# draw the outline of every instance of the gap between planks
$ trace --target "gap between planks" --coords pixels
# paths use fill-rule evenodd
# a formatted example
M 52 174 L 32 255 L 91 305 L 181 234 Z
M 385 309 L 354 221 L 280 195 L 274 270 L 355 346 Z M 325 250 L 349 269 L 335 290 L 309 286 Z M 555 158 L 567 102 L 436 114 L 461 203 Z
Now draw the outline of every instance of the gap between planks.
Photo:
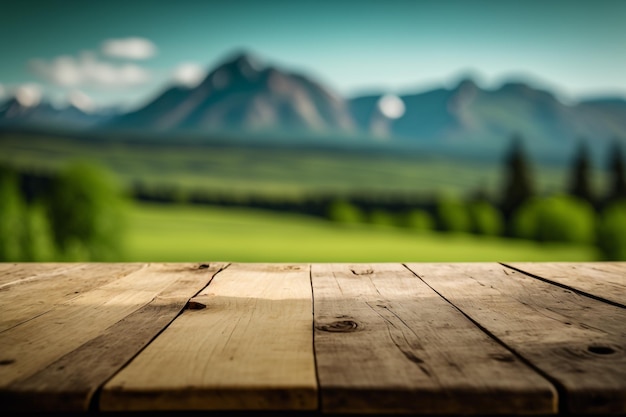
M 186 310 L 127 366 L 105 385 L 100 396 L 100 409 L 104 411 L 221 410 L 317 410 L 317 386 L 312 342 L 312 303 L 309 266 L 298 264 L 234 264 L 218 275 L 193 301 L 206 307 L 198 310 Z
M 562 412 L 582 414 L 626 414 L 626 326 L 626 313 L 624 309 L 526 275 L 497 264 L 481 264 L 406 264 L 414 273 L 456 307 L 508 347 L 557 383 L 561 390 L 560 403 Z

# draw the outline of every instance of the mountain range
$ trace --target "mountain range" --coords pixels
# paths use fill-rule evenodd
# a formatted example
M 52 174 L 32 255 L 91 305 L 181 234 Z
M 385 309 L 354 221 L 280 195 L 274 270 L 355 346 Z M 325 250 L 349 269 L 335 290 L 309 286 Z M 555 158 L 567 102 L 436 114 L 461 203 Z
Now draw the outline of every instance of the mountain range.
M 142 133 L 159 132 L 174 139 L 183 134 L 200 134 L 209 137 L 227 133 L 236 138 L 281 137 L 297 143 L 304 138 L 349 146 L 372 145 L 400 149 L 413 149 L 464 154 L 501 153 L 514 135 L 522 136 L 530 149 L 547 157 L 569 155 L 577 143 L 585 139 L 592 149 L 603 152 L 612 140 L 626 140 L 626 101 L 622 98 L 601 98 L 581 101 L 575 104 L 564 104 L 551 92 L 535 88 L 523 82 L 508 82 L 495 89 L 483 89 L 471 79 L 463 79 L 453 88 L 441 88 L 415 93 L 398 94 L 392 98 L 404 110 L 390 117 L 383 104 L 390 94 L 385 93 L 347 98 L 307 76 L 263 64 L 258 58 L 246 53 L 240 53 L 232 56 L 210 72 L 202 82 L 194 87 L 170 86 L 141 108 L 119 115 L 86 113 L 75 107 L 58 109 L 44 102 L 29 107 L 12 98 L 0 105 L 0 129 L 27 127 L 41 129 L 62 127 L 87 132 Z

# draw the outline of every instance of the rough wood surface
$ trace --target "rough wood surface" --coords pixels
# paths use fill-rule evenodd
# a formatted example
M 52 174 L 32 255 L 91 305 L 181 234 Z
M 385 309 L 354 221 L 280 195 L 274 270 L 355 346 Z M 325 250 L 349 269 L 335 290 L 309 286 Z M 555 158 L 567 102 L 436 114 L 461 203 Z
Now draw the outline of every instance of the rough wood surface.
M 154 338 L 176 317 L 185 306 L 190 298 L 207 285 L 215 274 L 223 268 L 224 264 L 212 264 L 208 267 L 199 268 L 197 264 L 182 264 L 166 271 L 148 269 L 148 273 L 169 275 L 176 274 L 168 285 L 148 303 L 105 330 L 99 335 L 30 376 L 14 382 L 2 391 L 1 396 L 4 407 L 9 410 L 26 411 L 87 411 L 93 394 L 100 387 Z
M 312 268 L 315 320 L 315 347 L 323 412 L 442 414 L 548 414 L 556 411 L 556 393 L 551 384 L 484 333 L 401 264 L 350 265 L 346 264 L 313 264 Z
M 595 263 L 506 263 L 506 265 L 542 278 L 571 288 L 584 293 L 616 303 L 626 308 L 626 262 L 597 262 Z
M 0 263 L 0 288 L 8 284 L 25 279 L 29 279 L 37 278 L 37 276 L 45 276 L 49 274 L 55 274 L 61 271 L 70 271 L 82 267 L 82 264 L 66 263 Z
M 100 404 L 101 410 L 209 410 L 315 409 L 317 405 L 316 381 L 312 340 L 312 303 L 308 265 L 234 264 L 216 276 L 208 287 L 192 300 L 193 309 L 187 309 L 154 341 L 124 369 L 106 384 L 101 394 Z
M 603 302 L 539 280 L 497 264 L 409 264 L 408 267 L 433 288 L 477 323 L 558 384 L 560 390 L 562 411 L 573 413 L 596 414 L 613 413 L 626 414 L 626 309 Z
M 71 300 L 92 289 L 106 284 L 120 278 L 141 268 L 143 264 L 97 264 L 79 264 L 74 266 L 52 267 L 36 274 L 18 280 L 14 280 L 0 287 L 0 305 L 2 305 L 2 315 L 0 315 L 0 333 L 54 309 L 56 305 Z
M 12 328 L 0 334 L 0 363 L 4 363 L 0 373 L 0 389 L 7 386 L 17 380 L 25 378 L 42 369 L 54 361 L 101 334 L 104 330 L 113 325 L 149 302 L 160 292 L 178 278 L 179 274 L 184 266 L 180 264 L 155 264 L 141 269 L 100 287 L 93 289 L 59 305 L 50 311 Z

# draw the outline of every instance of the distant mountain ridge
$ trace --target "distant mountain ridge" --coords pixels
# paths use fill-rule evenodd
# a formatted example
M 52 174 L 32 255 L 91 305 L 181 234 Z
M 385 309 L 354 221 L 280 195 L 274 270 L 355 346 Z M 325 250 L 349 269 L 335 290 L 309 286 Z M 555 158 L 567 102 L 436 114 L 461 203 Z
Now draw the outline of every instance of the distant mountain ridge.
M 268 142 L 281 133 L 295 144 L 302 136 L 311 135 L 339 144 L 345 144 L 348 137 L 355 139 L 349 142 L 352 147 L 372 143 L 396 149 L 417 149 L 464 154 L 479 153 L 501 154 L 513 134 L 520 135 L 533 151 L 541 154 L 558 156 L 571 151 L 580 140 L 587 139 L 592 149 L 604 148 L 615 139 L 626 140 L 626 100 L 619 98 L 596 98 L 571 105 L 563 104 L 551 92 L 534 88 L 522 82 L 508 82 L 496 89 L 483 89 L 471 79 L 463 79 L 454 88 L 438 88 L 414 94 L 397 94 L 404 105 L 404 114 L 394 119 L 386 116 L 380 104 L 386 93 L 347 98 L 311 78 L 264 64 L 252 54 L 240 53 L 231 56 L 211 71 L 201 83 L 194 87 L 171 86 L 142 108 L 114 117 L 85 113 L 77 108 L 57 109 L 45 103 L 30 107 L 22 105 L 13 98 L 0 106 L 0 128 L 26 126 L 66 126 L 87 131 L 94 129 L 115 132 L 159 132 L 170 136 L 173 142 L 179 134 L 191 132 L 209 137 L 225 131 L 243 137 L 264 132 Z
M 352 119 L 344 100 L 338 95 L 306 77 L 281 71 L 273 67 L 265 67 L 249 54 L 240 54 L 229 60 L 211 72 L 198 86 L 193 88 L 171 87 L 143 108 L 116 118 L 110 125 L 117 128 L 173 130 L 249 130 L 279 129 L 297 131 L 327 131 L 348 130 L 353 127 Z
M 52 128 L 65 127 L 77 128 L 81 129 L 91 127 L 103 122 L 112 117 L 110 113 L 87 113 L 75 106 L 71 105 L 61 108 L 56 107 L 46 101 L 42 101 L 36 104 L 27 103 L 23 103 L 16 97 L 12 97 L 0 104 L 0 129 L 5 128 L 44 127 Z

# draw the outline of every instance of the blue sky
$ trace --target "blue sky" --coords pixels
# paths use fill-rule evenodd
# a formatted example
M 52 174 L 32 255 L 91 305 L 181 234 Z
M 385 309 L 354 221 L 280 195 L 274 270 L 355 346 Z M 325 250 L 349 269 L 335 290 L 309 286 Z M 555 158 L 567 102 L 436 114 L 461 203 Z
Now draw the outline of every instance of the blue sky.
M 82 103 L 139 105 L 176 79 L 192 82 L 235 50 L 247 49 L 268 63 L 310 75 L 346 96 L 375 91 L 396 92 L 414 92 L 437 86 L 450 86 L 469 73 L 484 87 L 495 87 L 507 79 L 525 79 L 538 86 L 550 88 L 566 100 L 605 95 L 626 97 L 626 1 L 392 1 L 198 1 L 24 1 L 5 3 L 0 35 L 0 94 L 6 96 L 26 85 L 59 102 L 71 99 Z

